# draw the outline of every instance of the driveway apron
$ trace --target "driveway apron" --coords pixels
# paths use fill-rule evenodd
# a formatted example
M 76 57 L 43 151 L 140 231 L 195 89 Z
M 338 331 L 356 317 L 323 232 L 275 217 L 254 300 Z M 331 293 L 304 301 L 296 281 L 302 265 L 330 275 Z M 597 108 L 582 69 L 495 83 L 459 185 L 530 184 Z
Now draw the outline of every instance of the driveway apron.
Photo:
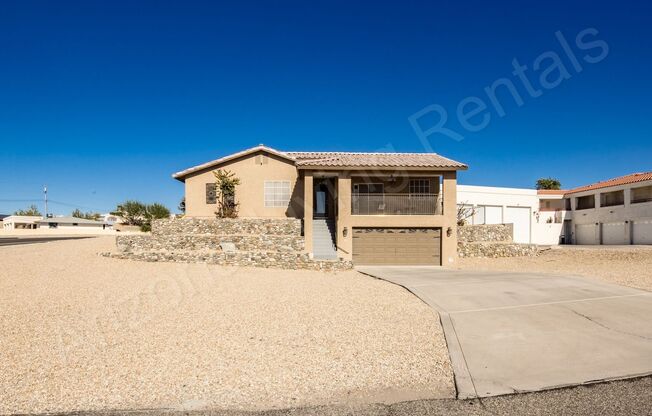
M 645 291 L 573 276 L 559 276 L 531 273 L 514 273 L 453 271 L 435 267 L 368 266 L 357 268 L 361 272 L 402 286 L 439 312 L 449 350 L 459 398 L 484 397 L 554 388 L 652 374 L 652 293 Z

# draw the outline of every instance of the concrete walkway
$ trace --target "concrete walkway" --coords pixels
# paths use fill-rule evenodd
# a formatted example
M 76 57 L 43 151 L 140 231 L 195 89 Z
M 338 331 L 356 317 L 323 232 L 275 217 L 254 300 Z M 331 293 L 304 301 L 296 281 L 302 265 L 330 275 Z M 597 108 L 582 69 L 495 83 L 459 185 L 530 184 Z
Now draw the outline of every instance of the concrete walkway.
M 432 267 L 358 267 L 360 272 L 403 286 L 439 312 L 449 348 L 459 398 L 485 397 L 527 391 L 533 391 L 592 382 L 652 374 L 652 293 L 635 289 L 577 277 L 545 275 L 541 274 L 453 271 Z

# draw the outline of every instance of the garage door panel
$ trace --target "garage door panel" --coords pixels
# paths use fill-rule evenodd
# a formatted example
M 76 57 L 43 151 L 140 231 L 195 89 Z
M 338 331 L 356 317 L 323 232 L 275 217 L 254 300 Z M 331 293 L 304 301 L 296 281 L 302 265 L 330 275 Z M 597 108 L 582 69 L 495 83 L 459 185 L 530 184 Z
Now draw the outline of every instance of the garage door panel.
M 652 244 L 652 219 L 648 219 L 646 220 L 636 220 L 632 225 L 632 238 L 633 244 Z
M 602 244 L 607 245 L 624 245 L 629 244 L 626 226 L 629 225 L 622 222 L 615 222 L 611 223 L 602 223 Z
M 575 226 L 575 240 L 576 244 L 581 245 L 594 245 L 599 244 L 596 237 L 597 229 L 597 224 L 580 224 Z
M 388 264 L 407 265 L 411 264 L 418 265 L 440 265 L 441 229 L 413 229 L 385 228 L 353 228 L 353 259 L 356 264 Z
M 505 223 L 513 224 L 513 241 L 517 243 L 530 243 L 531 238 L 530 237 L 531 211 L 529 207 L 507 207 L 505 213 Z

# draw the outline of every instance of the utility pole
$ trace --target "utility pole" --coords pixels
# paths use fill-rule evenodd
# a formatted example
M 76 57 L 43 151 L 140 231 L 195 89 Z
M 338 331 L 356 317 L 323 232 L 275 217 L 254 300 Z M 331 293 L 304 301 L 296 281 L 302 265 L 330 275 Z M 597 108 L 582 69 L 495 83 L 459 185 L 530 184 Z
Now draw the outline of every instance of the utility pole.
M 43 190 L 44 194 L 45 210 L 45 218 L 48 218 L 48 206 L 47 189 L 47 185 L 44 185 L 44 189 Z

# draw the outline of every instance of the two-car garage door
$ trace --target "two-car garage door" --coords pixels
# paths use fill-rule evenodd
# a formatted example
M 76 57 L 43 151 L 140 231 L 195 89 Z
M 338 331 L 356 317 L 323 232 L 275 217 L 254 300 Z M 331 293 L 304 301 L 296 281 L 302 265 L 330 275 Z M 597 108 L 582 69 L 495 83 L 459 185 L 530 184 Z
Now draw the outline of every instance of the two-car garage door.
M 353 260 L 355 264 L 360 265 L 384 264 L 389 265 L 441 265 L 441 230 L 437 228 L 353 228 Z

